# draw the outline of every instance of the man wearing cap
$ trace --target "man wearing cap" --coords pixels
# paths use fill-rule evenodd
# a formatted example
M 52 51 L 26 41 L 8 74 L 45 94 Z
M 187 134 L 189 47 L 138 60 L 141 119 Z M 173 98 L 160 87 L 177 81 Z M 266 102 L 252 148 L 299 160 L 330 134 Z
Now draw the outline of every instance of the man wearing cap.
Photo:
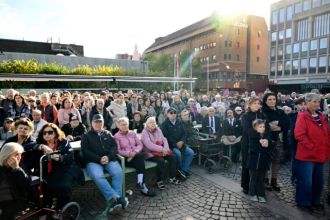
M 234 110 L 234 117 L 236 120 L 240 120 L 242 115 L 244 112 L 240 106 L 237 106 Z
M 185 179 L 192 175 L 189 171 L 189 167 L 193 158 L 194 151 L 185 144 L 187 139 L 186 133 L 183 126 L 182 122 L 176 119 L 177 113 L 175 108 L 172 107 L 167 110 L 167 119 L 162 123 L 161 128 L 163 135 L 167 138 L 169 146 L 177 158 L 178 171 L 181 177 L 181 178 Z M 182 162 L 181 154 L 185 155 L 184 161 Z
M 97 114 L 92 117 L 92 129 L 82 136 L 81 145 L 81 149 L 87 165 L 86 164 L 88 174 L 94 181 L 104 196 L 106 200 L 111 212 L 120 208 L 125 209 L 129 203 L 127 199 L 122 196 L 123 175 L 121 167 L 117 160 L 117 146 L 116 142 L 111 133 L 107 130 L 103 130 L 104 124 L 104 120 L 102 115 Z M 104 170 L 108 171 L 112 177 L 112 187 L 109 183 L 104 176 Z
M 85 133 L 87 132 L 85 125 L 83 125 L 80 121 L 79 123 L 79 119 L 76 114 L 71 114 L 70 118 L 69 119 L 69 123 L 64 125 L 63 126 L 61 129 L 65 134 L 68 140 L 72 142 L 81 140 L 81 136 Z
M 38 134 L 42 127 L 46 124 L 47 124 L 47 121 L 43 120 L 41 117 L 41 111 L 37 109 L 35 109 L 34 111 L 33 109 L 31 116 L 32 114 L 32 119 L 33 119 L 32 123 L 34 124 L 34 130 L 32 134 L 33 137 L 37 139 Z

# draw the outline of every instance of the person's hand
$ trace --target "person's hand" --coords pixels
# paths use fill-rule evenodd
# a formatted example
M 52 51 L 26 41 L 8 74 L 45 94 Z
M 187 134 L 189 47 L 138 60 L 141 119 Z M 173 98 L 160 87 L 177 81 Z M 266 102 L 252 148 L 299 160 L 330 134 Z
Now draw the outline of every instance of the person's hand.
M 47 146 L 45 145 L 43 145 L 41 149 L 42 150 L 44 154 L 51 153 L 53 152 L 53 150 Z
M 24 117 L 24 116 L 27 114 L 23 113 L 20 115 Z
M 100 163 L 103 165 L 104 165 L 108 164 L 109 160 L 110 159 L 106 156 L 103 156 L 101 159 Z
M 129 153 L 129 157 L 133 158 L 136 154 L 137 153 L 133 151 Z
M 163 156 L 166 156 L 168 154 L 168 150 L 165 148 L 163 148 L 162 151 Z
M 228 138 L 230 142 L 234 142 L 235 140 L 235 138 L 231 136 L 228 137 Z
M 183 143 L 184 142 L 180 141 L 176 143 L 177 148 L 180 150 L 182 148 L 183 144 Z
M 278 109 L 284 109 L 280 106 L 277 106 Z
M 192 124 L 194 125 L 192 126 L 196 126 L 197 124 L 197 122 L 195 120 Z
M 278 126 L 270 123 L 269 126 L 270 124 L 271 131 L 281 131 L 281 127 Z
M 16 160 L 18 159 L 14 157 L 10 157 L 7 161 L 7 163 L 12 169 L 16 169 L 19 168 L 19 160 Z
M 278 121 L 274 121 L 270 122 L 270 124 L 272 124 L 278 126 Z
M 117 116 L 118 115 L 113 115 L 113 118 L 116 118 Z
M 261 142 L 262 147 L 268 147 L 268 140 L 266 139 L 260 139 L 260 144 Z
M 75 139 L 70 135 L 68 135 L 67 138 L 69 141 L 73 141 Z
M 102 127 L 105 129 L 103 130 L 107 130 L 107 127 L 106 126 Z
M 60 155 L 58 154 L 53 154 L 52 156 L 51 154 L 51 159 L 55 161 L 59 161 Z

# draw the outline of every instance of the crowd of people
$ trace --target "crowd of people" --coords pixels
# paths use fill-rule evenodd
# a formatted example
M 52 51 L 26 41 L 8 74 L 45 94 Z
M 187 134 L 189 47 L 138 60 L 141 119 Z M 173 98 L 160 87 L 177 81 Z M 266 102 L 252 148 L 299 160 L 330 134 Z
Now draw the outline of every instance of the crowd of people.
M 0 219 L 14 219 L 15 213 L 24 208 L 24 201 L 22 192 L 28 188 L 32 177 L 40 174 L 39 159 L 43 154 L 57 151 L 45 165 L 43 176 L 47 184 L 43 187 L 44 207 L 51 207 L 57 197 L 56 209 L 60 210 L 70 200 L 73 181 L 84 184 L 85 177 L 80 168 L 85 168 L 102 193 L 111 212 L 126 208 L 130 201 L 122 195 L 123 177 L 122 169 L 118 161 L 117 154 L 125 158 L 126 166 L 136 168 L 136 185 L 144 196 L 156 196 L 156 192 L 148 188 L 145 182 L 145 159 L 156 163 L 157 186 L 159 190 L 165 190 L 165 160 L 169 165 L 169 183 L 177 186 L 192 175 L 189 169 L 203 134 L 212 139 L 227 153 L 230 146 L 234 148 L 231 159 L 234 163 L 242 162 L 242 186 L 243 192 L 250 195 L 252 201 L 266 202 L 265 190 L 282 190 L 277 180 L 281 162 L 285 161 L 285 149 L 290 149 L 291 158 L 291 183 L 296 186 L 296 201 L 299 207 L 311 212 L 315 209 L 325 209 L 320 202 L 324 181 L 324 163 L 328 160 L 330 151 L 329 146 L 328 104 L 330 104 L 330 93 L 325 97 L 316 90 L 297 96 L 296 92 L 286 95 L 267 90 L 257 95 L 254 91 L 241 94 L 234 92 L 226 96 L 218 94 L 204 95 L 190 94 L 183 88 L 176 93 L 160 91 L 135 93 L 131 90 L 115 93 L 105 90 L 98 94 L 89 92 L 81 93 L 74 91 L 47 92 L 39 94 L 33 89 L 26 94 L 22 94 L 12 89 L 7 90 L 5 94 L 0 96 L 0 138 L 5 141 L 0 150 Z M 81 141 L 81 149 L 73 149 L 70 142 Z M 104 175 L 104 171 L 111 173 L 112 179 L 111 185 Z M 39 219 L 47 219 L 46 213 L 42 212 Z M 7 208 L 15 202 L 21 204 L 13 208 Z M 60 216 L 53 214 L 55 219 Z

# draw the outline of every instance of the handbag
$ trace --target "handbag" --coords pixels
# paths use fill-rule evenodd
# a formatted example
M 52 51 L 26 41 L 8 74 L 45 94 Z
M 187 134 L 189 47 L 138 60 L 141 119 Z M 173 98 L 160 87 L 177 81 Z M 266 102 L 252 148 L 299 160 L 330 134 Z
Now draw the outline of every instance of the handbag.
M 164 157 L 163 156 L 162 152 L 149 151 L 153 154 L 152 155 L 160 157 Z M 164 146 L 163 142 L 159 141 L 156 141 L 156 145 L 158 145 L 164 147 Z M 170 148 L 168 154 L 169 156 L 173 154 L 173 152 Z

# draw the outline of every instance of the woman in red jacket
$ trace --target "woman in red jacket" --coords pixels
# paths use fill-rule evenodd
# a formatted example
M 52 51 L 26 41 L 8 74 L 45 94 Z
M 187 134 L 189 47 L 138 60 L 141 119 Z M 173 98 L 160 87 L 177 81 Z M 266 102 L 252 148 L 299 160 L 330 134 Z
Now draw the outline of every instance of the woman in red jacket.
M 327 118 L 323 113 L 318 111 L 320 103 L 320 95 L 311 93 L 306 95 L 305 100 L 307 104 L 307 108 L 301 110 L 298 114 L 295 130 L 295 137 L 298 141 L 298 145 L 297 149 L 296 158 L 299 162 L 296 190 L 296 202 L 301 209 L 311 212 L 315 209 L 324 209 L 324 206 L 320 202 L 320 195 L 321 197 L 324 181 L 324 164 L 329 157 L 329 146 L 330 141 L 329 128 Z

